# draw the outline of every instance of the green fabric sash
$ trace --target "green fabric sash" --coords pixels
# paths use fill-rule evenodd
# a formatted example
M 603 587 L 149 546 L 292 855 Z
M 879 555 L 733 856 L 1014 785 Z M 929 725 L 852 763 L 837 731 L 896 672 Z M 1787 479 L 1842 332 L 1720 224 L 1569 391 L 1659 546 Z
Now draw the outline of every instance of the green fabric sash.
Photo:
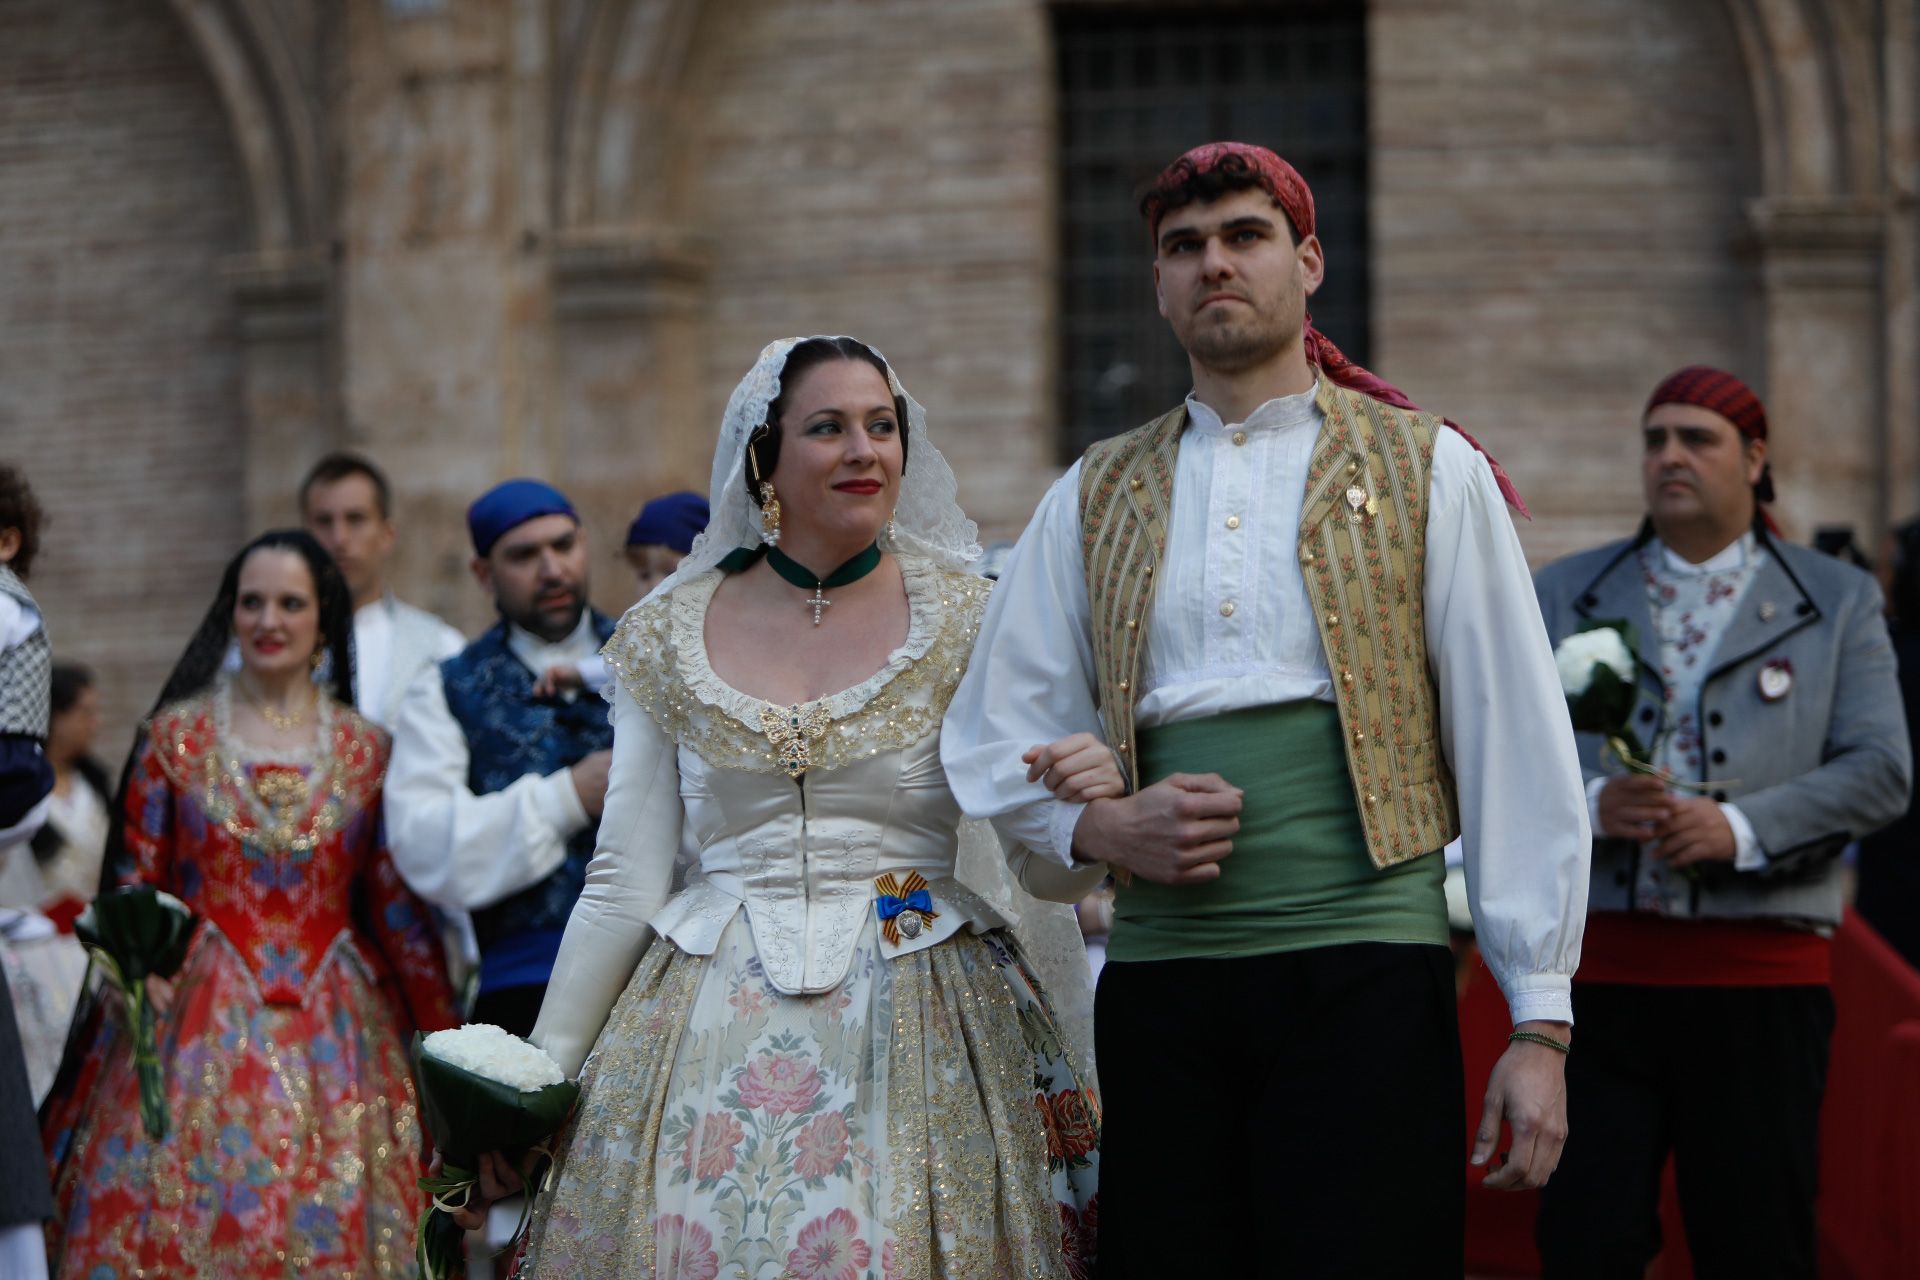
M 1200 885 L 1162 886 L 1137 877 L 1118 892 L 1108 959 L 1118 961 L 1237 957 L 1368 941 L 1447 944 L 1443 858 L 1426 855 L 1381 870 L 1372 866 L 1348 773 L 1340 720 L 1335 707 L 1316 701 L 1297 701 L 1220 714 L 1143 731 L 1138 736 L 1143 786 L 1176 773 L 1216 773 L 1245 791 L 1240 829 L 1217 880 Z

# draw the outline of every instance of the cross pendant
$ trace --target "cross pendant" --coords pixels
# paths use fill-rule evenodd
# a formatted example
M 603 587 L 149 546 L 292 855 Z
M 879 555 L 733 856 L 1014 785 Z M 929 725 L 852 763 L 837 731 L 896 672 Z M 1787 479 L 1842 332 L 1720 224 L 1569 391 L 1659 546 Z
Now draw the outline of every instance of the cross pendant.
M 803 605 L 812 607 L 813 613 L 813 622 L 816 627 L 821 623 L 823 609 L 831 606 L 832 602 L 824 596 L 824 585 L 817 585 L 814 595 L 810 598 L 803 601 Z

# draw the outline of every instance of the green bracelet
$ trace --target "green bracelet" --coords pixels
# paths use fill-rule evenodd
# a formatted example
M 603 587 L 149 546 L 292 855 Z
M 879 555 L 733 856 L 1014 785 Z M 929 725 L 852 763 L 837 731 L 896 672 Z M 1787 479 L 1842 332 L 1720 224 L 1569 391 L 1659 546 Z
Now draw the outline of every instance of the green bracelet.
M 1509 1037 L 1510 1043 L 1521 1041 L 1539 1044 L 1552 1048 L 1564 1055 L 1570 1054 L 1570 1045 L 1547 1034 L 1527 1031 L 1513 1031 Z

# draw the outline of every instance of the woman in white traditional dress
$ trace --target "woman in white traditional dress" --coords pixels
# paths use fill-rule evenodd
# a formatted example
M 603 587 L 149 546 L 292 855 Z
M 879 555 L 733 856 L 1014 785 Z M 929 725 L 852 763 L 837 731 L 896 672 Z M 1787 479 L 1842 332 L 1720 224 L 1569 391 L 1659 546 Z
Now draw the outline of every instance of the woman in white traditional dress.
M 585 1086 L 578 1112 L 537 1213 L 520 1274 L 539 1277 L 642 1276 L 660 1280 L 1075 1277 L 1092 1274 L 1099 1122 L 1077 1017 L 1057 1013 L 1056 997 L 1085 1017 L 1086 968 L 1069 911 L 982 889 L 990 868 L 955 875 L 966 839 L 939 760 L 939 721 L 966 665 L 990 584 L 963 568 L 978 551 L 949 467 L 926 437 L 924 415 L 876 352 L 851 338 L 774 342 L 731 396 L 712 475 L 712 524 L 678 571 L 626 617 L 605 651 L 616 674 L 612 776 L 596 851 L 532 1038 Z M 1071 798 L 1118 794 L 1123 783 L 1108 751 L 1086 735 L 1053 746 L 1048 784 Z M 1016 851 L 997 870 L 1040 898 L 1073 902 L 1103 875 L 1098 865 L 1075 871 Z M 671 893 L 679 854 L 685 887 Z

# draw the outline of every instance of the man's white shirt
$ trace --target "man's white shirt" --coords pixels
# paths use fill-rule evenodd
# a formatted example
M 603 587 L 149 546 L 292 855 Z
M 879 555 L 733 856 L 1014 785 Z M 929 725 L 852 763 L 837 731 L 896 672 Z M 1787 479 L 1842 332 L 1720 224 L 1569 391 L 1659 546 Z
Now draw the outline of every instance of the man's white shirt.
M 1571 1021 L 1570 980 L 1577 963 L 1587 898 L 1590 839 L 1586 797 L 1566 706 L 1525 559 L 1489 466 L 1458 432 L 1443 430 L 1434 443 L 1428 506 L 1424 601 L 1429 662 L 1438 685 L 1440 738 L 1457 783 L 1469 895 L 1482 952 L 1508 999 L 1513 1018 Z M 1311 392 L 1267 402 L 1240 424 L 1228 424 L 1192 395 L 1176 466 L 1171 517 L 1144 648 L 1136 722 L 1140 730 L 1244 708 L 1304 699 L 1333 702 L 1332 680 L 1295 551 L 1308 470 L 1322 416 Z M 1071 863 L 1073 831 L 1084 806 L 1054 800 L 1041 783 L 1027 783 L 1020 755 L 1029 748 L 1081 730 L 1101 737 L 1079 507 L 1078 462 L 1049 491 L 1014 549 L 992 596 L 972 663 L 953 699 L 943 730 L 943 760 L 956 797 L 969 816 L 991 817 L 1004 837 Z
M 420 672 L 460 652 L 468 642 L 460 632 L 431 613 L 400 601 L 390 593 L 356 610 L 354 615 L 355 703 L 363 715 L 381 726 L 390 726 L 402 696 Z
M 394 746 L 385 787 L 385 812 L 391 853 L 405 880 L 424 898 L 439 905 L 471 911 L 491 905 L 548 877 L 565 859 L 567 841 L 590 821 L 566 766 L 546 775 L 529 773 L 498 792 L 476 796 L 468 787 L 469 751 L 463 730 L 448 708 L 440 669 L 435 665 L 423 670 L 405 692 L 393 724 Z M 528 684 L 551 664 L 580 662 L 596 653 L 600 645 L 588 610 L 573 633 L 558 643 L 548 643 L 515 626 L 508 627 L 508 648 L 528 667 Z

